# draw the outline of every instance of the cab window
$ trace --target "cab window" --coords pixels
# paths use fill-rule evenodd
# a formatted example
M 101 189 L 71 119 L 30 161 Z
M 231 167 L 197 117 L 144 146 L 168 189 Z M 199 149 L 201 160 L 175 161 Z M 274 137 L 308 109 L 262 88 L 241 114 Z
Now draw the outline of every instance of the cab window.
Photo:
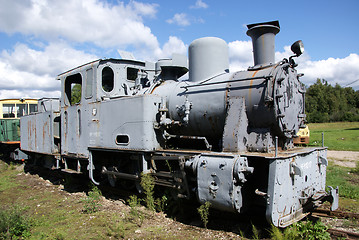
M 3 104 L 3 118 L 14 118 L 15 116 L 15 104 Z
M 29 104 L 29 111 L 30 109 L 29 113 L 37 112 L 38 111 L 37 108 L 37 104 Z
M 127 70 L 127 79 L 133 81 L 135 81 L 138 75 L 138 73 L 139 69 L 135 68 L 128 67 Z
M 65 94 L 67 98 L 67 100 L 70 105 L 74 105 L 79 103 L 81 102 L 82 86 L 82 77 L 80 73 L 78 73 L 67 77 L 65 80 Z
M 28 114 L 28 105 L 26 104 L 17 104 L 17 117 L 19 117 L 24 116 Z
M 104 67 L 102 71 L 102 87 L 105 92 L 111 92 L 114 88 L 114 74 L 113 70 L 109 67 Z

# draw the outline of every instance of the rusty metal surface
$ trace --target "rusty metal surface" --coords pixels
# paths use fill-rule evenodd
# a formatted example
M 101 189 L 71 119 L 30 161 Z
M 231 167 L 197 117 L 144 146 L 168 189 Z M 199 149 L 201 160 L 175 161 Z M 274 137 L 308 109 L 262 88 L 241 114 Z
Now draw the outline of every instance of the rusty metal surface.
M 330 229 L 327 230 L 331 235 L 337 239 L 338 238 L 342 239 L 343 238 L 351 240 L 359 239 L 359 234 L 357 233 L 347 231 L 343 230 L 330 228 Z
M 326 209 L 316 209 L 313 211 L 313 215 L 315 216 L 328 217 L 332 218 L 351 219 L 359 219 L 359 213 L 350 212 L 346 212 L 335 210 L 337 211 L 333 211 Z
M 224 128 L 222 144 L 223 146 L 223 151 L 228 152 L 237 152 L 241 151 L 242 152 L 246 150 L 246 146 L 248 139 L 247 129 L 248 125 L 248 120 L 245 114 L 245 101 L 244 97 L 230 97 L 229 100 L 226 121 Z
M 58 114 L 51 112 L 44 112 L 42 113 L 38 113 L 22 117 L 21 120 L 21 149 L 26 151 L 35 152 L 46 154 L 53 154 L 58 153 L 59 149 L 55 146 L 54 137 L 54 119 Z

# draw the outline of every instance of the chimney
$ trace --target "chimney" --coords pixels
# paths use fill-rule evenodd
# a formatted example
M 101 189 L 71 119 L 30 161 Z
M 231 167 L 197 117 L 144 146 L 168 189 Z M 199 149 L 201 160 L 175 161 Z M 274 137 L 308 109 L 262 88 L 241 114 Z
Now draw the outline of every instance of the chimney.
M 271 22 L 258 23 L 247 25 L 248 28 L 247 35 L 251 37 L 253 46 L 254 63 L 254 67 L 259 67 L 269 65 L 275 63 L 275 36 L 280 30 L 279 21 L 273 21 Z

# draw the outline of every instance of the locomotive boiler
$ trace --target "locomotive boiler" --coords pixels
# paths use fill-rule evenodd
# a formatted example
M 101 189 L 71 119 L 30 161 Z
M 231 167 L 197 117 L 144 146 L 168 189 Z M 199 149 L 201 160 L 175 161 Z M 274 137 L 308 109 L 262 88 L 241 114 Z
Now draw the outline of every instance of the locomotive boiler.
M 253 44 L 254 65 L 245 71 L 231 73 L 229 69 L 228 46 L 224 40 L 212 37 L 198 39 L 189 44 L 188 57 L 176 54 L 170 59 L 162 59 L 154 63 L 128 59 L 100 59 L 60 74 L 56 79 L 61 81 L 62 93 L 61 100 L 45 99 L 39 101 L 38 113 L 22 117 L 21 122 L 21 147 L 37 162 L 63 171 L 87 173 L 94 184 L 101 184 L 105 178 L 112 186 L 136 187 L 142 173 L 152 174 L 157 185 L 169 188 L 179 197 L 196 199 L 201 203 L 210 202 L 212 207 L 220 210 L 242 213 L 259 213 L 275 226 L 285 227 L 301 219 L 325 200 L 332 201 L 332 210 L 338 206 L 338 189 L 331 189 L 327 194 L 325 185 L 327 160 L 325 148 L 294 148 L 293 141 L 299 128 L 305 125 L 304 97 L 305 89 L 295 68 L 296 64 L 293 58 L 301 56 L 304 46 L 300 40 L 292 45 L 293 56 L 278 62 L 274 60 L 274 48 L 275 36 L 280 30 L 278 21 L 248 25 L 247 35 L 251 36 Z M 76 99 L 75 88 L 81 91 L 81 97 Z

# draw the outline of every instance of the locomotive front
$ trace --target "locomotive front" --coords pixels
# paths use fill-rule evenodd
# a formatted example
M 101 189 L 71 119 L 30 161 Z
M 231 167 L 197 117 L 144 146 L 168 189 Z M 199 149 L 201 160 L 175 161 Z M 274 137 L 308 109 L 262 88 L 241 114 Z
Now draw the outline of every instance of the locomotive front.
M 289 149 L 293 147 L 293 140 L 300 127 L 304 126 L 305 121 L 304 102 L 305 87 L 299 80 L 300 76 L 295 69 L 296 64 L 292 58 L 275 63 L 274 58 L 274 42 L 275 36 L 279 31 L 279 22 L 274 22 L 248 25 L 249 29 L 247 33 L 253 40 L 254 66 L 245 71 L 241 71 L 233 73 L 229 73 L 228 46 L 222 39 L 209 37 L 195 40 L 189 47 L 189 80 L 180 82 L 175 79 L 162 79 L 165 83 L 150 92 L 166 97 L 166 108 L 168 108 L 167 120 L 160 123 L 168 128 L 169 135 L 204 136 L 215 150 L 236 151 L 269 152 L 274 149 L 276 144 L 280 149 Z M 237 137 L 235 146 L 232 138 L 226 135 L 232 122 L 236 124 L 241 123 L 240 132 Z M 301 41 L 297 41 L 291 48 L 298 49 L 295 56 L 299 56 L 303 50 Z M 237 113 L 243 108 L 244 112 L 236 117 L 227 115 Z
M 185 81 L 178 81 L 174 78 L 163 78 L 158 87 L 150 88 L 149 92 L 163 97 L 161 116 L 156 127 L 162 134 L 166 148 L 184 148 L 181 144 L 189 139 L 196 140 L 189 148 L 196 148 L 202 140 L 206 149 L 211 151 L 198 154 L 186 162 L 186 167 L 193 172 L 197 180 L 193 185 L 200 203 L 210 202 L 214 208 L 242 213 L 262 209 L 269 221 L 276 226 L 285 227 L 307 215 L 310 210 L 326 199 L 334 202 L 332 210 L 336 208 L 338 203 L 338 190 L 333 190 L 327 195 L 325 184 L 327 160 L 325 148 L 294 148 L 293 140 L 300 127 L 305 126 L 305 111 L 304 107 L 305 87 L 299 80 L 301 74 L 297 73 L 294 57 L 299 57 L 303 51 L 302 41 L 295 42 L 291 47 L 294 55 L 278 62 L 274 62 L 274 39 L 279 30 L 279 23 L 276 21 L 249 25 L 247 33 L 253 40 L 254 66 L 245 71 L 230 73 L 228 61 L 228 45 L 219 38 L 204 38 L 195 40 L 189 47 L 189 79 Z M 162 68 L 163 71 L 179 68 L 173 64 Z

